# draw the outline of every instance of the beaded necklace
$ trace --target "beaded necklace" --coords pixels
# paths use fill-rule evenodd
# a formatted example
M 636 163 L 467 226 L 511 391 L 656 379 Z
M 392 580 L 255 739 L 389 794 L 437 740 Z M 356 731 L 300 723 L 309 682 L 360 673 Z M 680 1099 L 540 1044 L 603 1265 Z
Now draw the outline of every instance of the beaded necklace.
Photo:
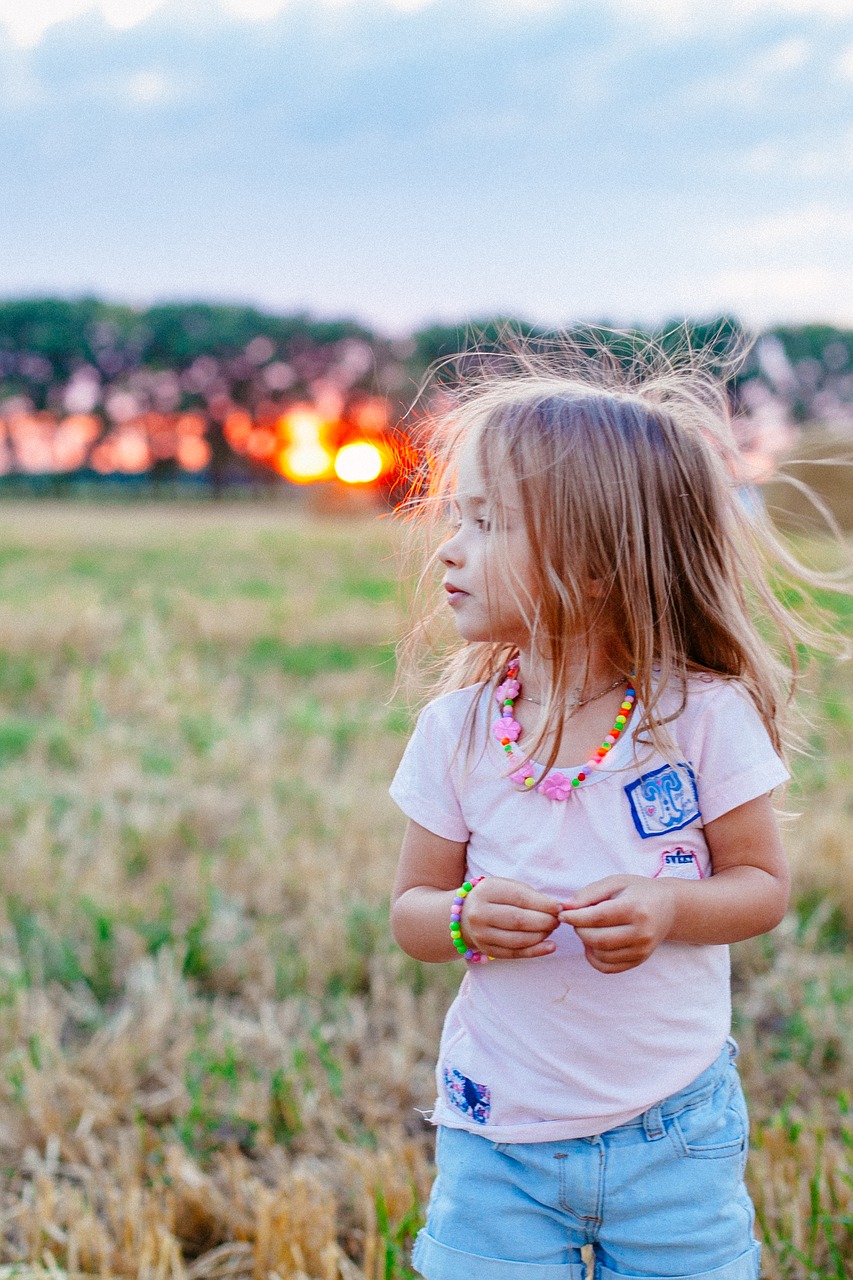
M 509 776 L 511 781 L 519 787 L 540 792 L 552 800 L 564 801 L 587 779 L 589 772 L 600 767 L 621 735 L 636 700 L 636 692 L 629 684 L 612 728 L 592 757 L 572 777 L 560 771 L 551 771 L 538 785 L 530 761 L 525 762 L 523 754 L 516 744 L 521 733 L 521 725 L 513 718 L 513 706 L 521 691 L 518 661 L 512 658 L 494 696 L 502 712 L 492 725 L 492 731 L 511 763 L 518 761 L 519 767 Z

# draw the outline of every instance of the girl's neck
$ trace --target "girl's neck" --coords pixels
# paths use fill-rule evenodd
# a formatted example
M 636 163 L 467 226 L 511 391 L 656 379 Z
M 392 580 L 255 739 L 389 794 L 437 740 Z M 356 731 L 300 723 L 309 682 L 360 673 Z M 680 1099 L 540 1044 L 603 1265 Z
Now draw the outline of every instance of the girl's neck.
M 590 650 L 571 660 L 569 666 L 569 687 L 575 698 L 580 701 L 587 699 L 606 689 L 622 674 L 613 664 L 603 645 L 594 645 Z M 553 686 L 552 664 L 529 645 L 519 649 L 519 675 L 523 696 L 542 705 L 546 704 Z

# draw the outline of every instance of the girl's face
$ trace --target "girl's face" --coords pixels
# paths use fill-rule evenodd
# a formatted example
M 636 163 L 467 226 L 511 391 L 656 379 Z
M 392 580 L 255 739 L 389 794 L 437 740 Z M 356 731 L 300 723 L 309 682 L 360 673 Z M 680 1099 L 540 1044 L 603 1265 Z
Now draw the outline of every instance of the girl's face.
M 469 441 L 462 451 L 457 470 L 457 490 L 451 506 L 455 530 L 439 552 L 439 558 L 445 569 L 444 584 L 457 629 L 467 641 L 492 641 L 524 647 L 530 638 L 530 619 L 535 603 L 532 593 L 532 555 L 515 481 L 502 479 L 502 509 L 499 517 L 490 499 L 475 449 Z

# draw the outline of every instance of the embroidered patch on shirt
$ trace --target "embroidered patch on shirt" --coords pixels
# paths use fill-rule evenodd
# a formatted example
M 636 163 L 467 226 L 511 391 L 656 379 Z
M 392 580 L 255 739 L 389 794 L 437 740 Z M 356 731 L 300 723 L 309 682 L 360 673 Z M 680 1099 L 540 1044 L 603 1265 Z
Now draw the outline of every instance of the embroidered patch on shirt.
M 624 788 L 630 802 L 634 823 L 642 839 L 684 828 L 701 816 L 694 774 L 690 766 L 683 762 L 676 765 L 667 764 L 641 777 Z
M 704 878 L 697 854 L 676 845 L 674 849 L 662 851 L 660 859 L 660 865 L 653 878 L 664 877 L 694 880 Z
M 444 1068 L 444 1080 L 449 1103 L 465 1114 L 469 1114 L 474 1121 L 481 1124 L 487 1123 L 490 1112 L 490 1090 L 488 1086 L 474 1082 L 455 1069 Z

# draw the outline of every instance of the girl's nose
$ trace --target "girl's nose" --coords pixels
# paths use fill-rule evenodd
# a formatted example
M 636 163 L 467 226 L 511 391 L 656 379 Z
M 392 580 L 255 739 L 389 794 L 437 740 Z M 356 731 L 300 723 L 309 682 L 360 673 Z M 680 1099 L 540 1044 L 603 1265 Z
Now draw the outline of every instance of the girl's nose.
M 459 542 L 458 533 L 454 533 L 442 546 L 439 550 L 438 557 L 441 563 L 448 567 L 457 566 L 461 563 L 462 557 L 461 548 Z

